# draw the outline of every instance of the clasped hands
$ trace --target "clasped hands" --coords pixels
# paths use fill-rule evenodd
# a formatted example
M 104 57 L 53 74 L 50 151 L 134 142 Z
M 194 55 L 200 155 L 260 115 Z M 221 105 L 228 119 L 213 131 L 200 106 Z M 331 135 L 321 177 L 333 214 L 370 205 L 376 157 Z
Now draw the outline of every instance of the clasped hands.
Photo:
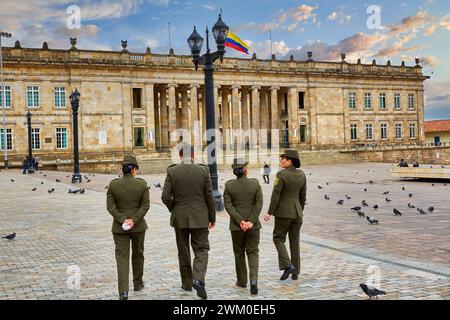
M 131 219 L 126 219 L 124 223 L 128 224 L 130 227 L 131 230 L 134 226 L 134 221 Z
M 245 232 L 252 229 L 253 225 L 253 223 L 249 221 L 242 221 L 241 220 L 240 225 L 241 230 Z

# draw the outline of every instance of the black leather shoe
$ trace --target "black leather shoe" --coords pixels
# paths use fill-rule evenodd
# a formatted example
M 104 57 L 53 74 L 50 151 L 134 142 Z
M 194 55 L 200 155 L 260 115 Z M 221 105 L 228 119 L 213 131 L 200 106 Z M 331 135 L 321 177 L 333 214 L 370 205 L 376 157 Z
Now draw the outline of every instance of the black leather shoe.
M 123 292 L 119 294 L 119 300 L 128 300 L 128 292 Z
M 140 285 L 134 286 L 134 291 L 140 291 L 145 287 L 145 283 L 143 281 Z
M 250 292 L 253 296 L 254 295 L 258 294 L 258 290 L 257 281 L 253 280 L 252 280 L 250 284 Z
M 246 288 L 246 284 L 242 284 L 237 281 L 236 280 L 236 284 L 238 287 L 245 288 Z
M 295 267 L 291 264 L 289 266 L 285 268 L 283 273 L 281 277 L 280 276 L 280 280 L 286 280 L 289 276 L 289 275 L 295 271 Z
M 204 283 L 198 280 L 194 280 L 193 282 L 193 286 L 197 292 L 197 294 L 200 298 L 205 299 L 207 299 L 207 294 L 206 292 Z
M 294 274 L 293 273 L 291 277 L 292 279 L 293 280 L 298 280 L 298 275 Z

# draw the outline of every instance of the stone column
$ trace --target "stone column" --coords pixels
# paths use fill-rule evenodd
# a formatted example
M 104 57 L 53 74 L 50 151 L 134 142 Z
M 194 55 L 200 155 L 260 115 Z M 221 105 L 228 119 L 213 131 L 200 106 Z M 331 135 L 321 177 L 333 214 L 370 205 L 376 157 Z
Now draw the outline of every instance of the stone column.
M 288 115 L 289 143 L 292 145 L 297 145 L 299 142 L 299 133 L 298 110 L 298 91 L 296 87 L 290 87 L 288 90 Z M 293 134 L 295 129 L 295 135 Z
M 242 89 L 241 98 L 241 109 L 242 115 L 241 119 L 242 129 L 247 131 L 250 127 L 249 120 L 249 101 L 248 103 L 249 96 L 249 92 L 248 88 L 244 88 Z
M 199 84 L 191 84 L 190 87 L 190 100 L 191 122 L 190 130 L 191 138 L 191 144 L 194 145 L 195 143 L 194 137 L 197 133 L 193 132 L 196 128 L 195 123 L 199 121 L 199 115 L 198 94 L 198 90 L 200 86 Z
M 189 124 L 188 105 L 188 95 L 186 87 L 181 90 L 181 101 L 182 105 L 181 114 L 181 129 L 185 130 L 189 130 Z
M 154 100 L 154 85 L 151 83 L 145 85 L 145 95 L 144 93 L 145 100 L 144 105 L 146 108 L 147 131 L 146 129 L 147 136 L 147 151 L 155 151 L 155 122 L 154 111 L 155 107 Z M 152 139 L 150 139 L 150 133 L 151 131 Z
M 270 88 L 270 98 L 271 100 L 270 105 L 271 121 L 270 126 L 272 141 L 275 142 L 274 139 L 274 134 L 271 132 L 277 132 L 274 130 L 278 130 L 278 136 L 280 143 L 282 140 L 281 141 L 280 122 L 279 112 L 278 101 L 278 93 L 279 87 L 274 86 Z
M 177 141 L 171 138 L 173 133 L 177 128 L 177 122 L 176 115 L 177 115 L 176 111 L 177 106 L 176 101 L 176 89 L 177 85 L 175 84 L 168 84 L 169 106 L 169 127 L 168 125 L 169 131 L 169 145 L 172 149 L 177 143 Z
M 169 129 L 169 114 L 168 114 L 166 90 L 165 86 L 161 86 L 160 97 L 160 111 L 161 117 L 160 115 L 161 127 L 161 146 L 163 150 L 167 150 L 169 147 L 169 134 L 168 136 Z
M 424 112 L 424 92 L 424 90 L 417 91 L 417 99 L 416 104 L 417 120 L 416 131 L 417 141 L 422 143 L 425 142 L 425 134 L 424 127 L 425 123 Z
M 219 90 L 221 86 L 219 85 L 215 85 L 214 88 L 214 97 L 215 115 L 215 127 L 218 131 L 220 125 L 219 122 L 220 118 L 219 109 Z
M 251 113 L 252 117 L 251 124 L 251 128 L 255 130 L 257 134 L 256 135 L 251 141 L 253 145 L 258 145 L 259 129 L 261 128 L 260 117 L 260 91 L 261 87 L 257 86 L 252 86 L 251 89 L 252 92 L 251 95 L 252 106 L 251 104 L 252 111 Z
M 268 102 L 267 91 L 263 89 L 261 89 L 260 94 L 260 128 L 269 129 L 269 120 L 270 116 L 268 112 Z
M 229 137 L 227 134 L 227 130 L 231 129 L 230 128 L 230 120 L 229 99 L 229 91 L 228 87 L 222 86 L 222 129 L 223 145 L 226 145 L 229 141 Z
M 240 104 L 239 91 L 242 87 L 234 85 L 236 86 L 232 86 L 232 126 L 233 130 L 237 130 L 240 129 Z
M 155 131 L 154 129 L 155 148 L 157 149 L 161 148 L 161 139 L 160 118 L 160 109 L 159 92 L 159 88 L 155 88 L 154 93 L 154 125 Z
M 122 83 L 122 104 L 123 122 L 122 120 L 123 126 L 123 140 L 124 152 L 131 152 L 133 147 L 133 135 L 132 131 L 133 129 L 132 125 L 131 112 L 131 87 L 129 83 Z

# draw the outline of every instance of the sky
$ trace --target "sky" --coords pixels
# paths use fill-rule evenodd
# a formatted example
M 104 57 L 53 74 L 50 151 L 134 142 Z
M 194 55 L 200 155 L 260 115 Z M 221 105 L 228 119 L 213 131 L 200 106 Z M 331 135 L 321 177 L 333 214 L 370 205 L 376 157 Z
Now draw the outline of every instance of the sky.
M 306 60 L 306 51 L 313 51 L 314 60 L 340 61 L 341 52 L 346 53 L 348 62 L 354 63 L 359 57 L 364 62 L 370 62 L 375 58 L 380 65 L 391 59 L 393 65 L 398 65 L 403 61 L 412 66 L 416 57 L 420 58 L 424 74 L 432 78 L 425 82 L 425 116 L 427 120 L 450 119 L 450 0 L 386 0 L 368 1 L 346 0 L 339 1 L 323 0 L 220 0 L 216 1 L 178 0 L 16 0 L 12 1 L 0 0 L 0 28 L 13 34 L 12 39 L 3 39 L 3 45 L 12 47 L 17 39 L 23 47 L 42 47 L 42 42 L 47 41 L 50 49 L 70 49 L 69 37 L 78 37 L 78 49 L 103 50 L 121 50 L 121 40 L 128 40 L 128 50 L 132 52 L 144 52 L 149 46 L 153 53 L 169 53 L 169 23 L 171 46 L 177 54 L 190 54 L 186 40 L 195 25 L 203 37 L 207 25 L 210 29 L 217 20 L 221 8 L 224 21 L 232 31 L 250 46 L 249 56 L 231 49 L 227 50 L 226 56 L 248 58 L 255 52 L 259 58 L 267 59 L 271 56 L 269 29 L 272 35 L 272 51 L 278 59 L 288 59 L 290 55 L 299 60 Z

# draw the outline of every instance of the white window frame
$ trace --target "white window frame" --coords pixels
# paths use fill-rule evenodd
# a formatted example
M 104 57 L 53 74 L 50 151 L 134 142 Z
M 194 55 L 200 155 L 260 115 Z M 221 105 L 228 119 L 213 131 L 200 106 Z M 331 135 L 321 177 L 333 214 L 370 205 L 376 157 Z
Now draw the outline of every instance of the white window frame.
M 40 101 L 39 86 L 31 85 L 29 86 L 27 86 L 27 95 L 26 100 L 27 98 L 27 104 L 28 108 L 39 108 L 40 106 Z M 31 100 L 32 104 L 30 106 L 30 93 L 31 95 Z
M 63 127 L 59 127 L 57 128 L 56 129 L 56 149 L 68 149 L 67 132 L 67 128 Z M 60 135 L 61 146 L 58 146 L 58 136 Z M 64 140 L 61 138 L 65 136 L 65 142 L 65 146 L 63 146 L 62 141 L 64 141 Z
M 14 149 L 13 138 L 13 129 L 9 128 L 6 128 L 6 133 L 7 143 L 6 141 L 7 146 L 7 150 L 12 150 Z M 3 134 L 3 128 L 0 128 L 0 150 L 3 151 L 4 151 L 3 140 L 4 139 Z
M 66 106 L 66 96 L 65 87 L 61 86 L 56 86 L 54 89 L 54 107 L 57 108 L 65 108 Z
M 409 126 L 409 136 L 411 140 L 413 140 L 417 139 L 417 135 L 416 124 L 414 123 L 410 123 Z
M 380 125 L 380 132 L 381 140 L 388 140 L 389 137 L 388 124 L 384 123 Z M 385 136 L 384 137 L 383 132 L 385 132 Z
M 358 125 L 356 124 L 350 124 L 350 137 L 351 141 L 357 141 L 358 139 Z M 354 136 L 353 134 L 354 132 Z
M 354 110 L 356 109 L 356 93 L 354 92 L 349 92 L 349 98 L 348 102 L 349 106 L 349 109 Z
M 412 93 L 408 94 L 408 110 L 414 110 L 415 108 L 415 94 L 410 94 Z
M 371 141 L 374 140 L 373 128 L 373 124 L 366 124 L 365 127 L 365 136 L 367 141 Z
M 40 132 L 41 131 L 40 128 L 32 128 L 31 131 L 31 140 L 32 150 L 39 150 L 41 149 Z M 37 140 L 36 138 L 37 135 Z
M 395 127 L 395 135 L 397 140 L 399 140 L 403 139 L 403 131 L 402 133 L 403 128 L 402 124 L 396 124 Z M 400 132 L 399 130 L 400 127 Z
M 364 98 L 365 96 L 364 101 L 364 106 L 366 110 L 368 110 L 372 109 L 372 94 L 370 93 L 365 93 Z
M 401 94 L 399 93 L 395 93 L 394 96 L 394 110 L 401 110 Z M 398 105 L 397 103 L 398 101 Z
M 380 93 L 379 96 L 379 106 L 380 110 L 385 110 L 387 109 L 386 104 L 386 93 Z
M 5 104 L 5 108 L 10 108 L 12 107 L 11 90 L 11 86 L 9 85 L 4 85 Z M 3 108 L 3 94 L 1 91 L 1 85 L 0 87 L 0 108 Z M 9 105 L 8 103 L 9 101 Z

